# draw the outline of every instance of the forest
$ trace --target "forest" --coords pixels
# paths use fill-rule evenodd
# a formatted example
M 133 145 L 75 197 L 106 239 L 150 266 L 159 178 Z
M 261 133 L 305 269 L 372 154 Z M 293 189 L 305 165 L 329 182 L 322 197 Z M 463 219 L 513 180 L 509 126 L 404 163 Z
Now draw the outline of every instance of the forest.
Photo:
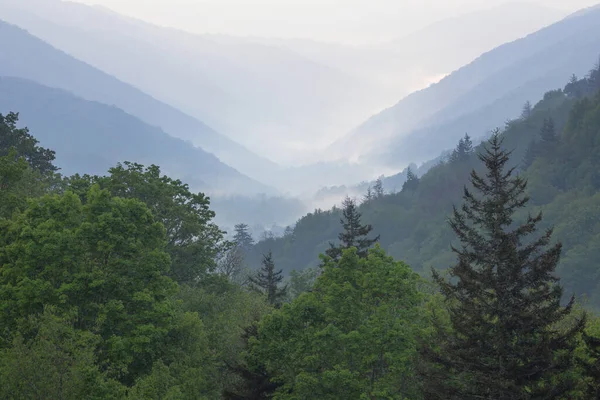
M 600 399 L 600 320 L 594 312 L 600 307 L 598 263 L 600 256 L 600 196 L 600 69 L 598 65 L 584 78 L 573 77 L 563 90 L 550 91 L 537 105 L 525 104 L 522 114 L 475 147 L 467 134 L 448 158 L 420 177 L 409 170 L 401 191 L 388 195 L 382 186 L 372 187 L 361 201 L 347 198 L 340 208 L 308 214 L 280 238 L 268 237 L 255 244 L 246 224 L 237 225 L 231 241 L 216 223 L 209 197 L 164 174 L 159 166 L 123 161 L 103 175 L 62 175 L 54 163 L 55 151 L 41 147 L 33 132 L 19 126 L 18 109 L 0 117 L 0 399 L 331 399 Z

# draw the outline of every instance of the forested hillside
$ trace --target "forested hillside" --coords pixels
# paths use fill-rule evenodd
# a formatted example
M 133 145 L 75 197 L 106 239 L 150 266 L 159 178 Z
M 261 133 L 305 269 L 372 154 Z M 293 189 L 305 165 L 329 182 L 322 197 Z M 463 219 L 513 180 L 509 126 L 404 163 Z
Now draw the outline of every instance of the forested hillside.
M 594 272 L 598 257 L 599 231 L 596 215 L 600 204 L 598 194 L 598 148 L 600 105 L 600 65 L 593 69 L 587 78 L 569 83 L 564 89 L 549 92 L 533 107 L 526 105 L 521 116 L 508 122 L 503 130 L 504 147 L 512 151 L 511 162 L 529 182 L 528 191 L 532 199 L 532 207 L 525 212 L 545 211 L 544 227 L 555 226 L 556 238 L 564 243 L 564 253 L 558 270 L 568 291 L 588 296 L 595 307 L 600 307 L 600 280 Z M 446 269 L 454 258 L 450 247 L 453 242 L 453 234 L 446 222 L 452 211 L 452 206 L 459 203 L 472 169 L 481 167 L 475 153 L 482 151 L 480 146 L 465 153 L 463 149 L 427 172 L 413 189 L 405 189 L 398 193 L 372 197 L 359 206 L 365 222 L 374 226 L 374 232 L 381 235 L 380 243 L 394 258 L 404 260 L 417 271 L 427 274 L 431 267 Z M 255 265 L 259 254 L 271 250 L 276 264 L 288 272 L 316 266 L 319 262 L 318 255 L 329 248 L 329 242 L 335 242 L 340 229 L 340 210 L 335 208 L 328 211 L 318 210 L 300 219 L 285 237 L 265 240 L 255 245 L 253 258 Z M 544 127 L 551 118 L 556 137 L 552 139 L 543 138 Z M 485 132 L 468 132 L 479 136 Z
M 517 113 L 521 103 L 538 99 L 550 88 L 559 86 L 570 73 L 582 76 L 593 62 L 597 61 L 597 54 L 600 47 L 600 9 L 592 9 L 587 12 L 572 16 L 511 43 L 507 43 L 487 52 L 430 87 L 411 94 L 386 110 L 372 117 L 350 134 L 332 146 L 331 151 L 360 155 L 372 162 L 381 162 L 385 165 L 397 165 L 402 159 L 420 162 L 434 157 L 460 138 L 467 130 L 475 137 L 479 136 L 479 132 L 491 129 Z
M 600 395 L 600 320 L 572 300 L 561 304 L 562 284 L 554 275 L 561 251 L 551 232 L 544 233 L 545 218 L 528 212 L 527 182 L 508 168 L 523 156 L 535 208 L 548 202 L 556 208 L 566 246 L 580 257 L 565 278 L 570 285 L 596 284 L 588 275 L 596 272 L 588 250 L 596 244 L 597 189 L 600 184 L 597 161 L 600 94 L 584 99 L 584 94 L 598 88 L 598 70 L 589 80 L 574 82 L 563 91 L 552 92 L 520 121 L 513 121 L 503 136 L 495 134 L 479 151 L 477 163 L 469 137 L 463 139 L 447 163 L 434 168 L 421 179 L 409 172 L 402 193 L 390 196 L 377 191 L 359 210 L 350 198 L 343 204 L 344 231 L 321 259 L 318 276 L 296 275 L 286 284 L 279 260 L 269 250 L 263 254 L 260 271 L 244 271 L 244 258 L 253 248 L 247 225 L 238 225 L 232 242 L 225 240 L 207 196 L 164 174 L 158 166 L 144 166 L 131 161 L 115 166 L 101 176 L 81 175 L 65 176 L 57 173 L 54 150 L 44 148 L 28 130 L 17 128 L 18 114 L 0 115 L 0 399 L 178 399 L 339 399 L 384 398 L 398 400 L 532 399 L 589 400 Z M 453 257 L 442 255 L 452 264 L 449 281 L 436 272 L 428 283 L 407 264 L 389 256 L 377 243 L 379 237 L 372 227 L 361 223 L 359 211 L 371 211 L 411 231 L 408 211 L 423 219 L 446 210 L 448 198 L 460 202 L 461 189 L 472 166 L 471 185 L 449 222 L 455 237 L 462 243 Z M 305 219 L 327 231 L 332 212 L 313 215 Z M 519 155 L 502 149 L 538 138 Z M 297 243 L 300 224 L 284 238 L 291 248 Z M 551 161 L 558 158 L 572 168 L 565 171 Z M 418 228 L 411 241 L 428 236 Z

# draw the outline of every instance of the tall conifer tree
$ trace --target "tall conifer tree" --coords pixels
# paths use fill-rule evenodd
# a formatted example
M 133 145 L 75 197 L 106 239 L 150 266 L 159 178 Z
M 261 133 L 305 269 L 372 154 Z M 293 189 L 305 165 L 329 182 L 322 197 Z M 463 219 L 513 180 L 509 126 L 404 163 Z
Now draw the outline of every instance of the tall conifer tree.
M 344 217 L 340 221 L 344 229 L 339 235 L 340 244 L 337 246 L 330 242 L 330 248 L 325 252 L 328 256 L 336 260 L 340 258 L 343 250 L 353 247 L 357 248 L 359 256 L 365 258 L 368 254 L 368 249 L 376 243 L 379 239 L 379 235 L 373 239 L 369 239 L 368 236 L 373 229 L 371 225 L 361 225 L 361 215 L 358 210 L 356 202 L 348 197 L 344 200 L 342 212 Z
M 552 230 L 547 231 L 539 237 L 532 238 L 543 216 L 529 216 L 521 226 L 513 221 L 514 214 L 529 203 L 525 195 L 526 181 L 505 169 L 510 154 L 501 148 L 501 140 L 497 133 L 490 139 L 488 148 L 479 157 L 487 169 L 484 177 L 473 171 L 470 182 L 479 196 L 465 187 L 463 209 L 455 209 L 450 224 L 463 246 L 452 249 L 458 255 L 458 263 L 450 269 L 451 280 L 447 281 L 434 271 L 434 278 L 446 299 L 451 328 L 449 332 L 439 324 L 436 346 L 423 346 L 422 354 L 424 362 L 422 370 L 425 380 L 426 399 L 461 400 L 487 399 L 492 400 L 558 399 L 570 391 L 575 383 L 563 374 L 574 367 L 573 351 L 576 345 L 575 337 L 584 328 L 584 320 L 578 321 L 566 330 L 555 329 L 557 323 L 563 321 L 572 311 L 573 297 L 565 307 L 561 305 L 562 289 L 554 274 L 561 252 L 561 244 L 550 246 Z
M 258 289 L 267 295 L 267 301 L 272 305 L 279 305 L 287 292 L 287 285 L 281 288 L 278 286 L 284 279 L 282 270 L 275 271 L 275 264 L 274 264 L 271 250 L 269 253 L 263 256 L 262 267 L 255 277 L 250 277 L 250 282 Z

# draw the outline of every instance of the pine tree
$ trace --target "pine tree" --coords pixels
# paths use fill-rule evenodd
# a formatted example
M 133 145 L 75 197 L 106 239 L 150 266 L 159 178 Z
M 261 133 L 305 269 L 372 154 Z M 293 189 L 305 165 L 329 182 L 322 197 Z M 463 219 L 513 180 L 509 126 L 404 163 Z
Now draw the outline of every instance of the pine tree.
M 587 394 L 589 399 L 600 400 L 600 338 L 595 337 L 588 335 L 584 331 L 583 338 L 587 348 L 588 355 L 592 359 L 587 359 L 582 362 L 588 381 L 588 387 Z
M 532 106 L 530 102 L 531 101 L 526 101 L 522 109 L 521 118 L 523 120 L 529 119 L 532 113 Z
M 453 151 L 450 157 L 450 162 L 458 162 L 463 161 L 468 159 L 473 152 L 473 144 L 471 139 L 469 135 L 465 133 L 465 137 L 460 139 L 456 147 Z
M 554 121 L 550 116 L 549 118 L 545 119 L 541 130 L 540 135 L 542 141 L 549 144 L 553 144 L 557 141 L 557 137 L 556 132 Z
M 340 245 L 336 246 L 330 242 L 330 248 L 326 250 L 326 254 L 335 260 L 337 260 L 341 257 L 343 250 L 353 247 L 357 248 L 359 257 L 367 257 L 369 248 L 379 240 L 379 236 L 373 239 L 369 239 L 368 236 L 373 229 L 371 225 L 361 225 L 361 215 L 358 211 L 356 202 L 347 196 L 343 203 L 343 207 L 342 211 L 343 217 L 340 222 L 345 230 L 338 235 Z
M 245 251 L 250 250 L 254 244 L 254 240 L 252 236 L 249 231 L 249 225 L 242 223 L 235 225 L 235 234 L 233 240 L 236 246 Z
M 380 198 L 384 196 L 384 192 L 383 181 L 382 177 L 379 177 L 375 182 L 374 187 L 373 185 L 374 197 L 376 198 Z
M 558 399 L 573 388 L 575 382 L 568 379 L 566 373 L 574 367 L 573 352 L 576 346 L 575 336 L 584 328 L 585 320 L 579 320 L 565 331 L 554 328 L 557 323 L 563 321 L 572 311 L 573 297 L 565 307 L 561 306 L 562 288 L 554 274 L 561 252 L 560 243 L 550 247 L 552 229 L 538 238 L 531 238 L 542 218 L 541 214 L 529 217 L 524 224 L 516 225 L 513 221 L 514 213 L 527 205 L 528 199 L 524 194 L 527 184 L 521 177 L 513 177 L 513 170 L 504 171 L 510 154 L 501 148 L 502 142 L 497 133 L 489 140 L 489 147 L 479 157 L 488 170 L 484 178 L 473 170 L 471 177 L 472 187 L 482 195 L 478 197 L 465 187 L 462 210 L 455 209 L 450 225 L 463 245 L 452 249 L 458 255 L 458 263 L 450 269 L 451 280 L 447 281 L 434 271 L 434 279 L 445 297 L 451 328 L 449 332 L 438 324 L 436 346 L 424 345 L 421 351 L 424 362 L 421 369 L 425 379 L 426 399 L 461 400 L 487 399 L 492 400 Z
M 529 168 L 533 163 L 535 159 L 537 154 L 536 149 L 536 144 L 535 140 L 532 140 L 528 146 L 525 152 L 522 162 L 522 168 L 523 170 Z
M 248 278 L 252 285 L 257 289 L 267 295 L 267 300 L 269 304 L 277 306 L 281 304 L 281 300 L 286 296 L 287 290 L 287 285 L 281 288 L 278 286 L 284 279 L 282 270 L 275 271 L 275 265 L 272 258 L 272 253 L 270 250 L 267 255 L 263 255 L 262 267 L 258 272 L 256 276 Z
M 374 192 L 371 186 L 370 185 L 367 189 L 367 191 L 364 197 L 364 201 L 367 202 L 368 202 L 374 199 L 375 195 L 374 196 Z
M 467 134 L 465 134 L 465 136 L 463 140 L 463 151 L 466 156 L 470 156 L 473 152 L 473 143 L 469 135 Z
M 420 180 L 415 173 L 413 173 L 411 168 L 409 167 L 408 166 L 407 173 L 407 177 L 405 183 L 403 184 L 402 191 L 412 191 L 416 190 L 420 182 Z

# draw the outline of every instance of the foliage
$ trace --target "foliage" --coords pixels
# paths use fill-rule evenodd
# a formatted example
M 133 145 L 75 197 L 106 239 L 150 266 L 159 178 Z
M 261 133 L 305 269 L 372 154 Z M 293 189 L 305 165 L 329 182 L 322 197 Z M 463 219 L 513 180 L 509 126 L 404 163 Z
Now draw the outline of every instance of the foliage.
M 250 283 L 253 288 L 266 295 L 268 303 L 274 306 L 279 306 L 287 294 L 288 286 L 280 287 L 279 285 L 284 279 L 282 271 L 283 270 L 275 271 L 275 265 L 272 258 L 272 253 L 270 252 L 263 256 L 263 267 L 258 271 L 256 275 L 249 278 Z
M 340 260 L 326 259 L 323 272 L 317 279 L 314 290 L 303 294 L 293 302 L 265 317 L 259 326 L 258 334 L 252 346 L 252 355 L 265 363 L 267 371 L 274 376 L 274 381 L 282 385 L 275 394 L 274 399 L 304 399 L 308 398 L 331 399 L 388 398 L 393 399 L 418 398 L 418 388 L 412 363 L 420 330 L 422 295 L 418 290 L 420 279 L 406 264 L 394 261 L 377 248 L 370 251 L 367 258 L 359 256 L 356 249 L 345 250 Z
M 379 236 L 369 240 L 368 235 L 373 229 L 371 225 L 361 225 L 361 214 L 357 211 L 357 206 L 355 201 L 347 197 L 344 201 L 342 211 L 343 218 L 340 222 L 344 229 L 338 236 L 340 243 L 337 247 L 332 242 L 326 252 L 328 256 L 336 260 L 340 258 L 344 249 L 356 247 L 359 256 L 366 257 L 370 247 L 379 240 Z
M 427 399 L 551 399 L 565 395 L 574 389 L 576 382 L 564 380 L 564 374 L 575 367 L 573 352 L 576 346 L 576 336 L 584 327 L 584 319 L 576 321 L 564 334 L 553 328 L 572 312 L 573 299 L 565 307 L 561 306 L 562 290 L 554 274 L 561 252 L 561 244 L 548 247 L 551 240 L 552 229 L 537 238 L 531 237 L 537 230 L 543 215 L 529 216 L 523 224 L 516 224 L 514 220 L 515 213 L 526 206 L 529 200 L 525 195 L 526 183 L 523 178 L 512 176 L 514 169 L 506 169 L 510 154 L 502 149 L 501 139 L 494 134 L 484 152 L 478 156 L 487 169 L 484 177 L 473 171 L 471 181 L 475 192 L 465 188 L 463 207 L 455 210 L 450 225 L 461 242 L 460 248 L 452 248 L 458 257 L 458 263 L 449 270 L 450 276 L 455 279 L 449 281 L 434 272 L 434 278 L 446 299 L 451 319 L 451 333 L 440 328 L 435 345 L 439 350 L 424 346 L 423 355 L 434 366 L 425 372 Z
M 146 204 L 156 219 L 165 227 L 167 240 L 166 249 L 172 260 L 169 275 L 179 283 L 194 283 L 208 272 L 215 270 L 217 255 L 226 249 L 227 244 L 223 239 L 223 233 L 212 221 L 215 215 L 209 208 L 210 199 L 203 194 L 191 192 L 188 185 L 161 174 L 160 168 L 154 165 L 146 167 L 136 163 L 125 162 L 109 170 L 109 175 L 104 177 L 74 176 L 68 180 L 70 189 L 83 194 L 91 184 L 99 184 L 101 188 L 108 190 L 114 196 L 139 200 Z

